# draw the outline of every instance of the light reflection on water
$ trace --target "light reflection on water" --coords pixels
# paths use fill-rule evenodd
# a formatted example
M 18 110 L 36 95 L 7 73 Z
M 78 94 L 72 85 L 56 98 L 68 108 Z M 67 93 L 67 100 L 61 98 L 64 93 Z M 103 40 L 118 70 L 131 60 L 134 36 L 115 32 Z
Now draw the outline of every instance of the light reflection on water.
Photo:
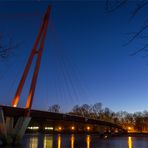
M 58 148 L 61 148 L 61 135 L 59 133 L 58 138 Z
M 30 134 L 26 134 L 24 138 L 21 143 L 21 148 L 148 148 L 148 137 L 114 137 L 106 139 L 100 139 L 98 135 L 87 135 L 83 134 L 79 135 L 71 134 L 57 134 L 53 135 L 49 134 L 35 134 L 37 135 Z
M 128 148 L 132 148 L 132 137 L 128 137 Z
M 54 140 L 52 135 L 45 135 L 43 141 L 43 147 L 46 148 L 53 148 L 53 146 Z M 38 141 L 39 137 L 36 135 L 29 137 L 27 147 L 30 148 L 36 148 L 40 147 L 38 145 Z M 68 148 L 75 148 L 75 136 L 73 133 L 70 138 L 70 147 Z M 57 137 L 57 148 L 61 148 L 62 137 L 61 134 L 58 134 Z M 87 147 L 85 148 L 90 148 L 91 137 L 90 135 L 86 135 L 86 145 Z
M 73 133 L 71 136 L 71 148 L 74 148 L 74 144 L 75 138 Z
M 32 137 L 29 138 L 28 148 L 38 148 L 38 136 L 34 136 Z
M 44 147 L 45 148 L 52 148 L 53 146 L 53 136 L 49 136 L 45 135 L 44 138 L 44 143 L 43 141 Z
M 90 148 L 90 144 L 91 138 L 90 140 L 90 135 L 87 135 L 86 138 L 87 148 Z

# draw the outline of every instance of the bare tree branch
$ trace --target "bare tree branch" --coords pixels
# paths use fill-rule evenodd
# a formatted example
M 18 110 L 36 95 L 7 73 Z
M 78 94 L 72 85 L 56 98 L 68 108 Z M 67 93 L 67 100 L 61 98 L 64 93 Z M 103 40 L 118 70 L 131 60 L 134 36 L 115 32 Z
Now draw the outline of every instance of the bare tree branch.
M 15 44 L 12 39 L 12 37 L 7 40 L 9 41 L 5 41 L 4 36 L 4 34 L 3 36 L 1 32 L 0 35 L 0 59 L 5 59 L 9 57 L 11 54 L 12 56 L 12 54 L 15 48 L 16 49 L 19 45 L 20 44 Z
M 121 7 L 129 1 L 130 0 L 106 0 L 106 8 L 107 12 L 112 12 Z
M 140 52 L 145 50 L 148 46 L 148 44 L 147 44 L 142 48 L 141 48 L 134 52 L 129 55 L 132 56 L 133 56 L 139 53 Z
M 137 14 L 139 12 L 148 4 L 148 1 L 146 0 L 141 0 L 143 1 L 139 2 L 137 7 L 132 14 L 131 18 L 129 19 L 133 19 Z
M 146 31 L 148 28 L 148 21 L 147 19 L 144 23 L 144 26 L 142 27 L 141 28 L 138 32 L 133 32 L 128 35 L 132 35 L 126 44 L 123 45 L 125 46 L 129 44 L 134 41 L 134 40 L 138 38 L 143 39 L 147 39 L 148 37 L 148 35 L 146 34 L 142 34 L 145 33 L 146 33 Z M 128 4 L 126 3 L 130 0 L 106 0 L 106 9 L 108 12 L 112 12 L 121 7 L 125 4 Z M 130 19 L 133 19 L 138 13 L 144 9 L 144 7 L 148 6 L 148 0 L 138 0 L 140 1 L 136 1 L 137 5 L 137 6 L 133 11 L 132 15 Z M 138 50 L 131 54 L 129 55 L 131 56 L 135 55 L 140 52 L 145 50 L 146 49 L 148 45 L 146 44 L 144 47 Z
M 126 44 L 123 45 L 125 46 L 129 44 L 138 37 L 148 28 L 148 24 L 144 26 L 130 39 Z

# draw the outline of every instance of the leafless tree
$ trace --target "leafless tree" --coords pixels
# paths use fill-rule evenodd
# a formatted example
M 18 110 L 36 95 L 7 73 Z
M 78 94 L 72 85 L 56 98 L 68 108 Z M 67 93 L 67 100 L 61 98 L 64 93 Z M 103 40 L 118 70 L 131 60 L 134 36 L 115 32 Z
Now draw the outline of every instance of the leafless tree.
M 7 37 L 2 33 L 0 33 L 0 59 L 6 59 L 10 56 L 11 56 L 14 51 L 18 46 L 18 44 L 15 44 L 13 41 L 12 37 L 8 37 L 7 35 Z
M 56 105 L 49 106 L 48 111 L 51 112 L 59 113 L 60 111 L 60 106 L 58 104 L 54 104 Z
M 76 115 L 83 116 L 83 114 L 80 106 L 79 105 L 75 105 L 72 109 L 72 111 L 71 112 Z
M 106 11 L 110 13 L 111 12 L 113 12 L 120 8 L 126 6 L 124 7 L 128 7 L 130 2 L 132 2 L 136 4 L 134 9 L 133 7 L 132 9 L 132 13 L 130 15 L 130 21 L 131 21 L 135 18 L 136 18 L 137 15 L 143 11 L 144 11 L 145 7 L 148 7 L 148 0 L 139 0 L 135 1 L 127 0 L 106 0 Z M 147 31 L 148 27 L 148 24 L 147 15 L 145 15 L 145 20 L 139 30 L 137 30 L 132 33 L 130 33 L 130 38 L 125 45 L 127 45 L 131 43 L 137 39 L 139 38 L 142 39 L 148 39 Z M 145 56 L 148 56 L 148 40 L 146 40 L 144 44 L 141 48 L 136 50 L 132 53 L 129 55 L 133 56 L 141 52 L 144 52 Z

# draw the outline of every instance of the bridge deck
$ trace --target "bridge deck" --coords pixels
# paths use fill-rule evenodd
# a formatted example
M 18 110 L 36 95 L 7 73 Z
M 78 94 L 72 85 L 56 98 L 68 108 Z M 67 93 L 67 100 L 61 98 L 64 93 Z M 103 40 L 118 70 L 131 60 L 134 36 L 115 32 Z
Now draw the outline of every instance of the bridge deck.
M 50 112 L 46 111 L 34 110 L 30 110 L 30 117 L 43 120 L 46 119 L 58 121 L 60 120 L 61 121 L 69 121 L 83 123 L 98 125 L 100 125 L 112 127 L 117 128 L 122 130 L 124 129 L 120 126 L 116 124 L 110 122 L 104 121 L 93 119 L 91 119 L 79 116 L 67 114 L 57 113 Z M 25 108 L 16 108 L 8 106 L 0 106 L 0 108 L 2 108 L 4 112 L 5 117 L 6 116 L 15 117 L 25 116 L 26 110 Z

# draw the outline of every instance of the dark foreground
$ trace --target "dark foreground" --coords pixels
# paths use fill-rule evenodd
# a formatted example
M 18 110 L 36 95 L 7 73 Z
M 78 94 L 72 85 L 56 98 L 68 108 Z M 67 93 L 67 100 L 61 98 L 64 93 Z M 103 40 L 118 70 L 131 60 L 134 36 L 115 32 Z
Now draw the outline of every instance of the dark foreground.
M 128 136 L 118 137 L 113 137 L 102 139 L 98 138 L 100 137 L 96 135 L 75 135 L 71 134 L 67 135 L 63 134 L 57 134 L 53 135 L 47 134 L 26 134 L 21 142 L 21 144 L 17 146 L 7 146 L 7 148 L 12 148 L 10 147 L 18 148 L 16 147 L 25 148 L 148 148 L 148 137 L 132 137 Z

